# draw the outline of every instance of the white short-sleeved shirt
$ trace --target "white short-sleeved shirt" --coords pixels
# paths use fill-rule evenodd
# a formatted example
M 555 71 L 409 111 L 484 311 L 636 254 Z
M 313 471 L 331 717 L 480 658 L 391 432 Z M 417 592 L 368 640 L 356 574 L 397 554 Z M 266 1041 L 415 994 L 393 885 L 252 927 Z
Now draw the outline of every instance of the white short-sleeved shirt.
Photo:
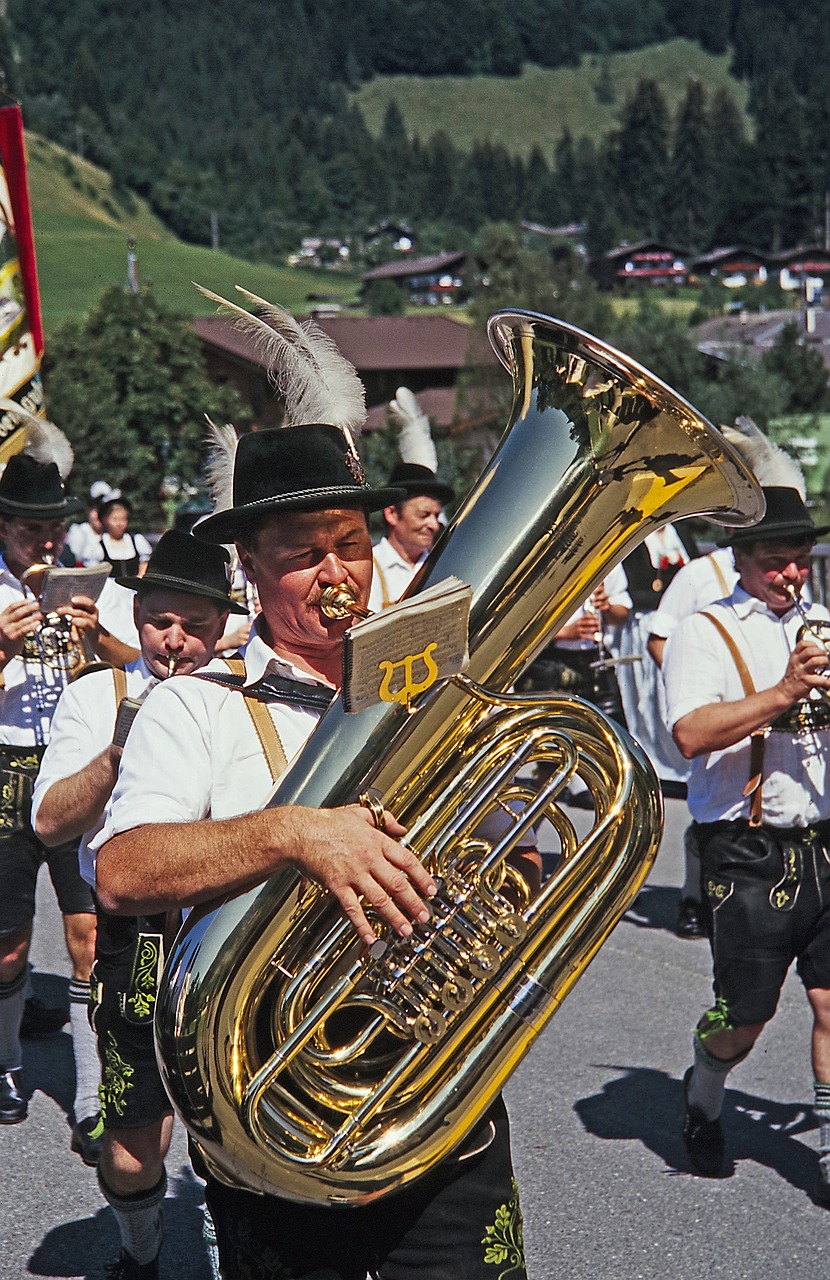
M 102 670 L 91 672 L 65 688 L 59 700 L 52 722 L 50 741 L 43 758 L 35 784 L 32 806 L 32 822 L 34 826 L 43 799 L 51 785 L 80 772 L 111 743 L 117 709 L 115 684 L 111 671 Z M 127 696 L 138 699 L 159 681 L 140 658 L 125 668 Z M 103 813 L 100 819 L 83 837 L 79 854 L 81 874 L 87 883 L 94 886 L 94 859 L 88 848 L 88 841 L 103 825 Z
M 67 531 L 66 542 L 77 563 L 84 565 L 99 563 L 102 559 L 99 535 L 94 530 L 89 522 L 72 524 Z
M 0 689 L 0 744 L 19 746 L 45 745 L 49 739 L 51 722 L 59 699 L 67 682 L 65 668 L 42 663 L 37 660 L 20 656 L 12 659 L 2 671 L 3 683 Z M 107 580 L 98 602 L 100 621 L 118 638 L 137 646 L 138 638 L 132 619 L 132 604 L 134 594 Z M 21 600 L 33 598 L 9 569 L 4 560 L 0 557 L 0 612 Z
M 379 611 L 385 604 L 397 602 L 427 557 L 428 551 L 424 552 L 415 565 L 404 559 L 395 549 L 385 536 L 373 548 L 373 560 L 374 564 L 372 584 L 368 604 L 368 608 L 373 612 Z
M 128 531 L 121 539 L 113 539 L 108 533 L 102 533 L 98 538 L 97 549 L 90 546 L 87 551 L 90 556 L 88 563 L 94 564 L 103 562 L 108 557 L 116 561 L 128 561 L 138 556 L 140 562 L 145 563 L 149 560 L 152 553 L 152 546 L 144 535 L 138 533 L 134 534 Z
M 616 565 L 606 576 L 603 584 L 610 604 L 624 607 L 630 610 L 633 608 L 633 602 L 628 590 L 628 581 L 622 565 Z M 595 648 L 595 642 L 589 638 L 574 639 L 554 638 L 555 648 L 573 651 L 587 651 Z M 567 625 L 584 616 L 586 612 L 595 612 L 591 609 L 590 601 L 586 601 L 568 620 Z
M 830 731 L 794 736 L 779 731 L 766 734 L 762 792 L 764 823 L 777 827 L 802 826 L 830 817 L 830 794 L 827 771 Z M 685 715 L 714 703 L 740 701 L 745 695 L 738 671 L 722 637 L 707 618 L 699 613 L 682 620 L 667 642 L 664 661 L 667 702 L 667 722 L 670 729 Z M 770 688 L 781 679 L 802 622 L 794 608 L 781 619 L 738 586 L 729 599 L 708 605 L 706 610 L 719 618 L 735 640 L 758 692 Z M 693 818 L 700 822 L 749 817 L 751 799 L 741 795 L 750 775 L 750 736 L 730 747 L 694 758 L 689 766 L 688 803 Z M 820 606 L 810 606 L 809 617 L 826 620 L 829 612 Z
M 244 698 L 239 692 L 194 676 L 180 676 L 160 684 L 150 692 L 125 744 L 119 775 L 102 827 L 89 844 L 94 857 L 105 842 L 120 833 L 150 823 L 184 822 L 228 818 L 263 809 L 273 789 L 273 782 Z M 319 711 L 282 703 L 269 703 L 268 708 L 289 763 L 300 750 L 321 716 Z M 246 684 L 252 684 L 271 672 L 311 684 L 321 683 L 275 654 L 254 630 L 245 650 Z M 227 665 L 216 659 L 202 670 L 227 674 Z
M 735 568 L 731 548 L 720 548 L 707 555 L 694 559 L 682 567 L 673 579 L 660 599 L 658 607 L 649 619 L 649 633 L 661 638 L 667 638 L 684 618 L 730 595 L 738 581 L 738 574 Z

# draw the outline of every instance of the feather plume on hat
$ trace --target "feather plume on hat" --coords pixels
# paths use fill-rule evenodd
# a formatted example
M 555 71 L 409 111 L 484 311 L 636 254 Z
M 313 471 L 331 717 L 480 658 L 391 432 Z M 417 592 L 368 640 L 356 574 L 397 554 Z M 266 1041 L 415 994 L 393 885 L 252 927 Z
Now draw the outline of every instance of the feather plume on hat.
M 196 283 L 197 289 L 221 309 L 233 314 L 235 327 L 250 338 L 267 365 L 269 377 L 280 393 L 285 405 L 285 426 L 297 426 L 322 423 L 336 426 L 343 434 L 349 451 L 360 466 L 354 440 L 366 420 L 365 390 L 352 364 L 344 357 L 330 337 L 311 319 L 302 325 L 286 310 L 238 286 L 236 290 L 255 305 L 256 311 L 252 313 Z M 212 451 L 207 467 L 207 476 L 216 512 L 232 507 L 233 472 L 237 437 L 233 426 L 218 428 L 208 419 L 211 430 Z
M 403 462 L 424 466 L 434 473 L 437 472 L 438 460 L 435 445 L 432 438 L 428 416 L 422 411 L 414 394 L 406 386 L 397 388 L 395 397 L 389 403 L 389 408 L 399 423 L 399 452 Z
M 806 483 L 799 463 L 766 436 L 748 416 L 738 415 L 733 426 L 723 426 L 722 431 L 727 441 L 736 449 L 763 487 L 780 487 L 796 489 L 803 500 L 806 500 Z
M 39 463 L 56 463 L 62 481 L 66 482 L 74 463 L 74 452 L 70 443 L 63 431 L 49 421 L 30 412 L 17 402 L 0 396 L 0 413 L 13 415 L 24 425 L 25 439 L 21 449 L 12 451 L 23 452 Z
M 208 441 L 210 450 L 204 469 L 205 480 L 212 500 L 214 511 L 229 510 L 233 504 L 232 487 L 234 462 L 238 438 L 236 430 L 232 424 L 216 425 L 206 413 L 205 418 L 209 428 Z
M 239 286 L 238 291 L 255 305 L 258 313 L 251 313 L 205 288 L 197 285 L 203 295 L 234 315 L 236 328 L 250 337 L 267 364 L 270 377 L 278 388 L 286 406 L 286 425 L 292 426 L 324 423 L 335 426 L 347 433 L 358 434 L 366 419 L 365 392 L 353 366 L 340 352 L 330 337 L 312 319 L 301 325 L 285 308 L 269 303 Z

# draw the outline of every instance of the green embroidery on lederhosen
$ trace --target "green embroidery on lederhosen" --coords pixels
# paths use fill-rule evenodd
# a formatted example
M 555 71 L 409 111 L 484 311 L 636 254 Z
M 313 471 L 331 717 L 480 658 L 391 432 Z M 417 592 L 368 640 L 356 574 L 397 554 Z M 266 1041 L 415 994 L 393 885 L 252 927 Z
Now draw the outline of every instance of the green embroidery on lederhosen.
M 734 885 L 730 882 L 725 880 L 718 880 L 711 876 L 706 876 L 703 888 L 713 912 L 726 901 L 732 894 Z
M 0 833 L 13 834 L 23 830 L 28 822 L 30 813 L 33 782 L 41 759 L 36 753 L 27 753 L 25 749 L 5 748 L 2 751 L 2 767 L 0 767 Z
M 486 1226 L 486 1231 L 481 1243 L 485 1245 L 484 1263 L 502 1267 L 496 1280 L 500 1280 L 512 1272 L 525 1271 L 525 1262 L 523 1240 L 523 1221 L 519 1201 L 519 1190 L 515 1178 L 512 1179 L 513 1196 L 510 1201 L 498 1207 L 494 1224 Z
M 774 909 L 784 911 L 791 910 L 795 905 L 800 888 L 802 876 L 802 849 L 786 843 L 782 848 L 782 853 L 784 865 L 784 873 L 781 880 L 770 889 L 769 900 L 771 905 Z
M 225 1220 L 224 1243 L 224 1253 L 220 1248 L 220 1267 L 228 1260 L 232 1263 L 229 1273 L 240 1280 L 291 1280 L 292 1274 L 271 1246 L 263 1248 L 249 1219 L 228 1216 Z
M 157 933 L 140 933 L 137 938 L 133 968 L 128 991 L 121 996 L 122 1011 L 126 1019 L 135 1024 L 152 1021 L 162 960 L 162 935 Z
M 112 1032 L 107 1031 L 107 1045 L 101 1046 L 102 1062 L 102 1080 L 99 1089 L 102 1117 L 107 1120 L 110 1108 L 119 1117 L 123 1115 L 126 1107 L 124 1096 L 128 1090 L 133 1088 L 132 1078 L 135 1074 L 135 1068 L 120 1056 L 115 1037 Z

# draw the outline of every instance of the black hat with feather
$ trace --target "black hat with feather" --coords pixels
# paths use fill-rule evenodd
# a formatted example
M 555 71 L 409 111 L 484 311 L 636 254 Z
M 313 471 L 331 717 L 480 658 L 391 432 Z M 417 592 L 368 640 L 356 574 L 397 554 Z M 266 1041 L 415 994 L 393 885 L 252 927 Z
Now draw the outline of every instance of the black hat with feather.
M 10 457 L 0 477 L 0 515 L 7 518 L 38 519 L 52 519 L 69 518 L 83 509 L 83 502 L 66 494 L 64 483 L 71 471 L 74 460 L 72 447 L 63 432 L 52 423 L 31 413 L 16 402 L 0 397 L 0 412 L 13 416 L 25 425 L 22 450 Z

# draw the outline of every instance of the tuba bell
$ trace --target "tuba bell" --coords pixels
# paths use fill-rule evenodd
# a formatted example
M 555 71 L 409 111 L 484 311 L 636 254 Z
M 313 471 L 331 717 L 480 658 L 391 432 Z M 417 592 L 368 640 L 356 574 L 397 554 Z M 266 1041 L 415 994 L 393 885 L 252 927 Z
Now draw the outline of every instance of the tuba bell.
M 341 805 L 372 789 L 408 828 L 407 840 L 440 884 L 431 920 L 403 940 L 378 922 L 378 940 L 367 952 L 328 894 L 287 869 L 246 893 L 193 910 L 169 954 L 156 1010 L 157 1051 L 168 1093 L 213 1173 L 223 1181 L 309 1203 L 363 1204 L 408 1184 L 450 1154 L 480 1118 L 635 896 L 657 851 L 662 819 L 659 785 L 646 756 L 627 734 L 578 697 L 509 693 L 524 668 L 609 571 L 654 528 L 699 512 L 730 525 L 752 524 L 763 512 L 763 497 L 748 469 L 715 428 L 665 384 L 619 352 L 567 324 L 533 313 L 503 310 L 489 320 L 489 338 L 515 385 L 510 422 L 483 474 L 454 516 L 412 587 L 416 592 L 453 575 L 472 587 L 468 668 L 403 706 L 386 703 L 348 715 L 337 698 L 274 791 L 270 804 Z M 506 860 L 528 830 L 544 820 L 550 823 L 561 845 L 558 868 L 534 893 Z M 582 836 L 558 801 L 574 774 L 586 781 L 596 812 Z M 545 761 L 544 784 L 527 782 L 530 765 Z M 494 835 L 482 836 L 494 814 L 501 815 Z

